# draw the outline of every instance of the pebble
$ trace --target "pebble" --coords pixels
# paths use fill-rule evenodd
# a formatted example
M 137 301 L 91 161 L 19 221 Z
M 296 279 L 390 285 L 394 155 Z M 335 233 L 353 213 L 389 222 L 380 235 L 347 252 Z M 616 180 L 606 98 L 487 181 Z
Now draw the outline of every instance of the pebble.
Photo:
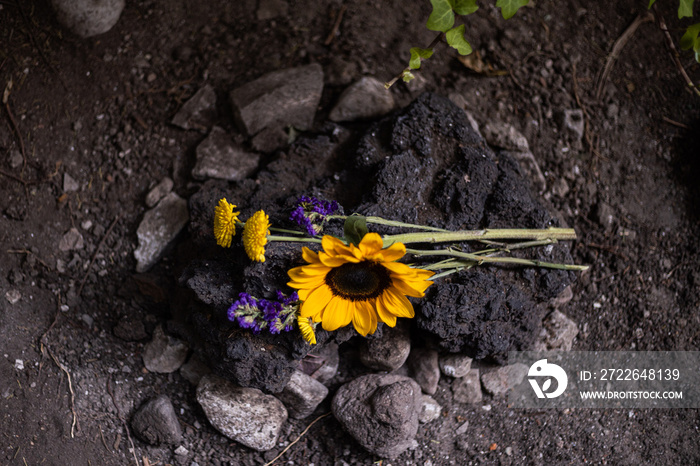
M 333 399 L 331 408 L 333 413 L 345 430 L 372 454 L 391 459 L 395 458 L 412 445 L 418 428 L 418 417 L 421 407 L 421 390 L 417 383 L 410 378 L 391 374 L 369 374 L 360 377 L 340 387 Z
M 94 223 L 90 220 L 86 220 L 82 222 L 81 223 L 81 228 L 86 231 L 88 231 L 92 228 L 93 224 Z
M 275 447 L 283 424 L 287 419 L 287 412 L 283 404 L 277 398 L 265 394 L 258 389 L 239 387 L 224 379 L 210 374 L 202 377 L 197 389 L 197 399 L 212 426 L 221 432 L 225 436 L 250 448 L 260 451 L 266 451 Z
M 76 227 L 72 227 L 69 231 L 65 233 L 59 242 L 58 249 L 64 252 L 74 250 L 79 250 L 84 248 L 84 240 L 82 235 Z
M 257 170 L 260 160 L 260 155 L 245 150 L 233 142 L 231 138 L 222 128 L 215 126 L 207 137 L 196 147 L 196 164 L 192 171 L 192 176 L 197 179 L 215 178 L 231 181 L 240 181 L 251 175 Z
M 541 331 L 537 342 L 534 349 L 540 351 L 549 350 L 554 350 L 571 351 L 574 340 L 578 334 L 578 327 L 576 323 L 558 310 L 555 310 L 543 319 L 543 327 Z
M 421 406 L 420 411 L 418 417 L 419 422 L 422 424 L 431 422 L 439 418 L 442 411 L 442 408 L 432 396 L 423 394 L 421 397 Z
M 170 242 L 174 239 L 189 221 L 189 214 L 187 201 L 181 198 L 175 193 L 171 192 L 166 196 L 153 208 L 146 212 L 137 230 L 139 246 L 134 252 L 134 256 L 137 262 L 136 271 L 142 273 L 148 270 L 158 261 Z
M 312 64 L 304 66 L 280 70 L 269 73 L 232 91 L 229 96 L 236 120 L 241 130 L 250 136 L 254 135 L 266 127 L 279 127 L 284 128 L 291 126 L 298 130 L 303 131 L 311 129 L 317 107 L 320 101 L 323 88 L 323 70 L 319 64 Z
M 207 133 L 217 120 L 216 101 L 216 94 L 214 89 L 209 83 L 198 90 L 182 107 L 176 114 L 171 121 L 172 124 L 186 130 L 194 129 L 203 133 Z
M 154 207 L 162 198 L 172 191 L 174 184 L 173 180 L 168 177 L 164 177 L 154 188 L 150 190 L 146 197 L 145 201 L 146 205 L 150 208 Z
M 178 444 L 182 439 L 182 432 L 180 424 L 171 401 L 166 395 L 161 395 L 144 404 L 134 415 L 131 421 L 131 427 L 139 438 L 151 445 L 170 444 Z
M 469 372 L 473 359 L 463 354 L 451 353 L 442 355 L 439 358 L 439 367 L 443 374 L 450 377 L 459 378 L 466 376 Z
M 336 122 L 349 122 L 361 120 L 375 119 L 383 116 L 392 111 L 396 107 L 392 94 L 385 88 L 383 83 L 375 78 L 371 77 L 363 77 L 343 91 L 329 115 L 330 120 Z
M 585 123 L 583 111 L 580 109 L 566 109 L 559 115 L 561 128 L 568 131 L 575 136 L 575 140 L 581 140 L 583 136 L 585 127 Z
M 19 167 L 23 164 L 24 159 L 21 152 L 19 150 L 13 149 L 11 149 L 9 157 L 9 161 L 11 168 L 15 169 Z
M 64 173 L 63 188 L 64 192 L 74 192 L 78 190 L 79 188 L 79 184 L 72 176 L 67 173 Z
M 111 29 L 117 22 L 125 5 L 125 0 L 50 0 L 59 23 L 79 36 L 85 38 L 105 33 Z
M 158 326 L 153 333 L 153 339 L 146 345 L 142 354 L 142 358 L 145 366 L 149 371 L 159 373 L 171 373 L 179 369 L 185 362 L 189 348 L 183 341 L 165 334 L 161 326 Z
M 8 302 L 13 305 L 17 303 L 21 298 L 21 294 L 18 290 L 14 289 L 10 290 L 9 290 L 5 293 L 5 297 Z
M 397 369 L 405 363 L 410 353 L 411 348 L 410 343 L 410 337 L 407 326 L 402 322 L 398 322 L 394 328 L 388 327 L 384 327 L 382 338 L 376 338 L 363 340 L 359 350 L 360 361 L 367 367 L 381 371 L 392 371 Z
M 419 385 L 424 393 L 431 395 L 436 393 L 440 377 L 440 371 L 438 363 L 438 354 L 435 350 L 424 348 L 416 348 L 411 350 L 407 363 L 413 378 Z
M 286 406 L 289 417 L 296 419 L 302 419 L 311 415 L 328 394 L 328 389 L 320 382 L 308 375 L 302 372 L 297 370 L 292 375 L 289 382 L 282 392 L 277 395 L 278 399 Z
M 488 144 L 492 146 L 512 151 L 525 152 L 529 152 L 529 145 L 527 139 L 513 126 L 505 123 L 497 122 L 491 122 L 484 125 L 482 129 L 482 133 Z
M 483 397 L 480 382 L 479 373 L 479 369 L 471 368 L 465 376 L 455 379 L 452 384 L 453 399 L 457 402 L 462 403 L 480 403 Z
M 485 390 L 492 395 L 497 396 L 505 394 L 509 390 L 520 384 L 528 372 L 528 368 L 525 364 L 519 363 L 503 366 L 496 369 L 485 371 L 481 376 L 481 382 Z
M 14 365 L 15 369 L 20 370 L 24 370 L 24 361 L 20 359 L 16 359 Z

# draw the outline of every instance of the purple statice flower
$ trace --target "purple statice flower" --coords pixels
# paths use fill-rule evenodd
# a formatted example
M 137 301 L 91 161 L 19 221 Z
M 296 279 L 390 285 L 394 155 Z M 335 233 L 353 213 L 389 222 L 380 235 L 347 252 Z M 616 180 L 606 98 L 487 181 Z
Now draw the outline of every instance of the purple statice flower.
M 276 300 L 258 299 L 246 293 L 239 293 L 239 299 L 232 304 L 227 313 L 229 320 L 237 322 L 240 328 L 250 329 L 256 334 L 267 328 L 273 334 L 278 334 L 282 331 L 291 331 L 296 313 L 299 305 L 298 294 L 294 292 L 288 296 L 278 291 Z
M 332 201 L 320 200 L 315 197 L 302 196 L 297 200 L 297 205 L 293 210 L 290 216 L 290 220 L 296 223 L 301 227 L 305 229 L 309 236 L 315 236 L 321 232 L 326 221 L 326 217 L 333 214 L 340 208 L 336 201 Z

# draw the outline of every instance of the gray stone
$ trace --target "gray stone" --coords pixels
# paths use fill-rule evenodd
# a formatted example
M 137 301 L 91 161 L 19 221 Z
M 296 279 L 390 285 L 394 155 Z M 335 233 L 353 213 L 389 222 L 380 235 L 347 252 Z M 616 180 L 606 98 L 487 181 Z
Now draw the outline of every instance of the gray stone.
M 148 337 L 142 320 L 138 315 L 129 314 L 121 317 L 113 329 L 114 335 L 123 340 L 128 341 L 137 341 L 142 340 Z
M 570 192 L 570 188 L 567 182 L 564 178 L 558 178 L 553 184 L 551 188 L 552 194 L 559 197 L 564 197 Z
M 431 422 L 439 418 L 442 411 L 442 407 L 435 400 L 435 399 L 428 395 L 421 395 L 421 406 L 420 411 L 418 417 L 420 423 L 426 423 Z
M 280 148 L 289 145 L 290 137 L 284 129 L 280 127 L 272 127 L 270 128 L 265 128 L 255 135 L 250 142 L 251 146 L 254 150 L 266 153 L 270 153 Z
M 462 354 L 450 353 L 439 356 L 439 366 L 442 373 L 450 377 L 459 378 L 466 376 L 470 370 L 472 362 L 472 358 Z
M 595 220 L 597 220 L 600 225 L 604 227 L 606 231 L 610 231 L 615 223 L 615 217 L 613 208 L 607 203 L 603 201 L 599 201 L 597 205 L 595 211 Z
M 149 401 L 140 408 L 134 415 L 131 421 L 131 426 L 137 436 L 144 441 L 151 445 L 170 444 L 178 444 L 182 439 L 182 432 L 181 427 L 170 399 L 166 395 L 162 395 Z
M 256 15 L 258 20 L 262 21 L 286 16 L 288 11 L 288 3 L 284 0 L 260 0 L 258 9 Z
M 558 310 L 555 310 L 543 320 L 543 327 L 538 341 L 535 347 L 536 350 L 556 350 L 571 351 L 574 339 L 578 334 L 578 327 L 576 323 Z
M 325 344 L 319 348 L 314 348 L 302 361 L 302 370 L 309 375 L 318 381 L 325 384 L 331 380 L 336 375 L 339 364 L 339 358 L 338 345 L 333 342 Z
M 196 92 L 182 107 L 173 118 L 171 122 L 174 125 L 187 130 L 194 129 L 204 133 L 208 132 L 215 122 L 217 117 L 216 104 L 216 94 L 213 87 L 207 84 Z
M 528 368 L 525 364 L 519 363 L 509 365 L 500 367 L 496 369 L 485 371 L 481 376 L 481 381 L 484 388 L 487 392 L 495 396 L 503 395 L 509 390 L 521 383 L 523 379 L 527 374 Z
M 482 133 L 487 142 L 491 146 L 513 151 L 524 152 L 529 152 L 529 145 L 527 140 L 514 126 L 499 122 L 494 123 L 488 123 L 482 127 Z
M 482 393 L 480 381 L 480 373 L 479 369 L 473 368 L 463 377 L 453 380 L 452 387 L 453 397 L 454 401 L 462 403 L 477 403 L 482 401 Z
M 287 419 L 287 412 L 283 404 L 276 398 L 257 389 L 239 387 L 224 379 L 213 375 L 205 375 L 201 380 L 197 388 L 197 399 L 212 426 L 221 432 L 225 436 L 250 448 L 260 451 L 266 451 L 276 446 L 278 437 L 283 424 Z
M 255 135 L 265 127 L 279 127 L 284 128 L 290 126 L 302 131 L 312 128 L 314 116 L 323 91 L 323 72 L 321 66 L 317 64 L 311 64 L 305 66 L 281 70 L 269 73 L 232 91 L 229 95 L 236 120 L 241 130 L 250 136 Z
M 580 109 L 567 109 L 562 112 L 559 118 L 562 129 L 568 131 L 575 136 L 575 140 L 581 140 L 583 136 L 585 127 L 585 123 L 583 111 Z
M 571 286 L 569 285 L 556 297 L 552 300 L 551 305 L 554 309 L 558 309 L 558 308 L 563 306 L 570 302 L 573 297 L 573 291 Z
M 277 395 L 278 399 L 283 402 L 286 407 L 290 417 L 297 419 L 302 419 L 307 417 L 312 414 L 318 405 L 325 399 L 328 394 L 328 389 L 320 382 L 308 375 L 300 371 L 295 371 L 292 375 L 290 381 L 282 392 Z
M 182 199 L 175 193 L 171 192 L 166 196 L 152 209 L 146 212 L 137 230 L 139 245 L 134 252 L 134 256 L 137 261 L 136 271 L 140 273 L 147 271 L 158 261 L 170 242 L 174 239 L 189 221 L 189 213 L 186 200 Z
M 62 251 L 79 250 L 84 248 L 84 240 L 82 235 L 77 229 L 73 227 L 67 232 L 63 236 L 59 242 L 58 248 Z
M 231 181 L 240 181 L 254 173 L 258 166 L 260 159 L 260 155 L 246 151 L 235 143 L 223 129 L 215 126 L 207 138 L 196 147 L 196 164 L 192 171 L 192 177 L 199 179 L 213 178 Z
M 194 353 L 185 364 L 180 367 L 180 375 L 187 380 L 193 385 L 197 386 L 204 375 L 211 374 L 211 370 L 208 365 L 197 356 Z
M 397 369 L 403 365 L 408 357 L 410 352 L 410 338 L 408 329 L 403 321 L 399 321 L 394 328 L 389 327 L 385 327 L 381 338 L 368 339 L 363 341 L 361 345 L 359 354 L 361 362 L 366 366 L 372 369 L 383 371 L 392 371 Z
M 516 160 L 521 168 L 536 190 L 540 194 L 544 192 L 546 188 L 546 180 L 532 152 L 528 151 L 521 152 L 519 151 L 504 151 L 500 153 L 509 156 Z
M 78 190 L 80 186 L 78 182 L 70 175 L 66 172 L 65 174 L 64 172 L 63 188 L 64 192 L 74 192 Z
M 165 196 L 172 191 L 174 183 L 173 180 L 168 177 L 166 177 L 161 180 L 159 184 L 154 187 L 147 195 L 145 201 L 146 204 L 149 208 L 154 206 Z
M 393 459 L 411 446 L 418 429 L 418 416 L 421 406 L 421 391 L 417 383 L 410 378 L 389 374 L 369 374 L 358 378 L 339 388 L 332 402 L 332 412 L 347 432 L 361 445 L 370 452 L 379 456 Z
M 21 167 L 24 162 L 24 158 L 19 150 L 13 148 L 10 152 L 9 157 L 9 161 L 11 168 L 15 169 Z
M 62 25 L 81 37 L 86 38 L 107 32 L 115 25 L 118 20 L 125 5 L 125 0 L 50 0 L 56 15 L 57 19 Z
M 407 362 L 413 379 L 418 383 L 424 393 L 431 395 L 437 391 L 438 384 L 440 377 L 440 370 L 438 364 L 438 354 L 435 350 L 424 348 L 413 348 L 410 352 Z
M 17 303 L 21 298 L 21 294 L 18 290 L 14 289 L 10 290 L 9 290 L 5 293 L 5 297 L 8 302 L 13 305 Z
M 154 330 L 152 340 L 146 345 L 142 354 L 142 358 L 145 366 L 149 371 L 159 373 L 171 373 L 179 369 L 186 360 L 189 348 L 183 341 L 165 334 L 165 333 L 160 325 Z
M 383 83 L 372 77 L 364 77 L 350 86 L 341 94 L 336 104 L 329 114 L 329 120 L 337 122 L 343 122 L 372 119 L 381 117 L 392 111 L 395 105 L 392 94 L 385 88 Z

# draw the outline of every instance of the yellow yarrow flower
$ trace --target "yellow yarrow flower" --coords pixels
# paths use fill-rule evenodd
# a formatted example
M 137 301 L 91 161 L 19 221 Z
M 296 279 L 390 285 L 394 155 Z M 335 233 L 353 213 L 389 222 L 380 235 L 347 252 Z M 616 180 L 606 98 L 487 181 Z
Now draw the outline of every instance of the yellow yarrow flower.
M 300 330 L 305 341 L 312 345 L 316 345 L 316 339 L 314 329 L 310 322 L 310 320 L 308 317 L 304 317 L 298 316 L 297 319 L 297 323 Z
M 231 245 L 232 239 L 235 234 L 235 229 L 238 216 L 241 212 L 234 212 L 236 205 L 231 204 L 223 197 L 215 208 L 214 224 L 213 231 L 218 245 L 227 248 Z
M 415 314 L 413 307 L 406 296 L 420 298 L 433 282 L 427 280 L 434 272 L 410 267 L 396 261 L 406 254 L 405 244 L 395 243 L 384 249 L 382 237 L 376 233 L 367 233 L 358 245 L 346 245 L 339 239 L 327 235 L 322 238 L 323 251 L 316 253 L 305 247 L 301 250 L 303 258 L 309 264 L 291 269 L 288 273 L 291 279 L 288 286 L 297 289 L 301 303 L 299 315 L 304 318 L 312 317 L 314 322 L 321 322 L 324 330 L 333 331 L 352 322 L 357 332 L 364 336 L 375 331 L 379 320 L 391 327 L 395 326 L 397 317 L 413 318 Z
M 247 254 L 252 261 L 265 262 L 265 247 L 268 241 L 267 236 L 270 234 L 269 229 L 270 227 L 268 215 L 262 210 L 256 212 L 246 221 L 243 232 L 242 237 L 244 248 Z

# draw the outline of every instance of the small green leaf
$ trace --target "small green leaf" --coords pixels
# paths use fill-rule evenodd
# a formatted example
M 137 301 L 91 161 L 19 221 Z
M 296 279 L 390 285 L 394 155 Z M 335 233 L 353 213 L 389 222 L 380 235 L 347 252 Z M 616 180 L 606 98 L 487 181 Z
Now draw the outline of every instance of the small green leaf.
M 454 48 L 462 55 L 468 55 L 472 53 L 472 49 L 470 45 L 464 36 L 465 32 L 465 25 L 461 25 L 446 32 L 446 39 L 449 45 Z
M 688 27 L 683 35 L 680 40 L 681 49 L 686 50 L 693 48 L 697 40 L 700 33 L 700 23 L 696 23 Z
M 352 215 L 347 217 L 344 226 L 344 238 L 352 244 L 359 245 L 362 239 L 368 232 L 368 230 L 365 217 L 358 215 Z
M 700 63 L 700 38 L 696 38 L 695 43 L 693 49 L 696 62 Z
M 508 19 L 515 15 L 518 10 L 529 3 L 529 0 L 497 0 L 496 6 L 501 8 L 502 15 L 504 19 Z
M 433 7 L 433 10 L 428 19 L 426 26 L 429 30 L 444 32 L 448 31 L 454 25 L 454 14 L 450 0 L 430 0 Z
M 404 71 L 403 75 L 402 73 L 402 78 L 405 83 L 409 82 L 415 78 L 415 76 L 409 71 Z
M 451 0 L 452 9 L 459 15 L 468 15 L 473 13 L 477 11 L 479 7 L 476 3 L 476 0 Z
M 693 6 L 694 0 L 679 0 L 678 17 L 680 19 L 684 17 L 693 17 Z
M 433 53 L 433 49 L 425 49 L 416 47 L 410 48 L 411 57 L 409 63 L 409 69 L 419 69 L 421 65 L 421 59 L 427 59 L 431 57 Z
M 656 0 L 650 0 L 648 7 L 649 10 L 652 7 Z

